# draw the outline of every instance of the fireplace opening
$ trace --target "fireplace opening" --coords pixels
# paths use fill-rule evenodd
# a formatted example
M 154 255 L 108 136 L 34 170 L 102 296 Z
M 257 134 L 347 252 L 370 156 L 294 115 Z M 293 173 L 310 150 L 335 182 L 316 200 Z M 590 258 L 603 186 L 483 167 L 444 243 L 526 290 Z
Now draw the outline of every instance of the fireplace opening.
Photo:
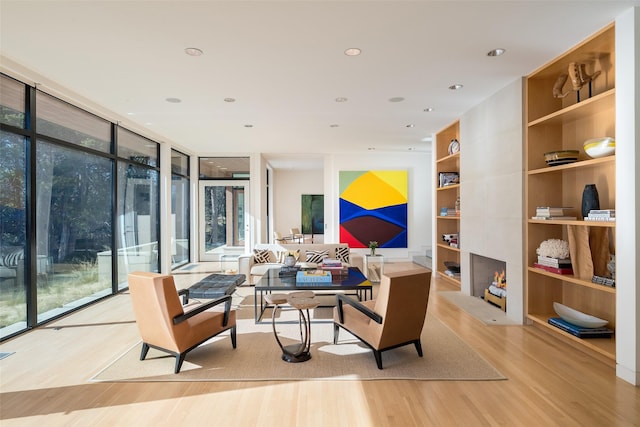
M 503 297 L 506 298 L 506 281 L 507 277 L 506 273 L 506 262 L 491 258 L 475 254 L 471 254 L 471 290 L 474 297 L 485 298 L 485 290 L 489 290 L 493 295 L 499 298 Z

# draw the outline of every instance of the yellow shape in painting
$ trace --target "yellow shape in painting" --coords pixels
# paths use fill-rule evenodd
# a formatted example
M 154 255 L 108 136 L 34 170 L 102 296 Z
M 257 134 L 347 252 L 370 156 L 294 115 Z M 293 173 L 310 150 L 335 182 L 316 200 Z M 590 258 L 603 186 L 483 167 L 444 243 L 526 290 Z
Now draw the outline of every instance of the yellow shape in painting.
M 365 209 L 370 210 L 388 206 L 392 206 L 407 203 L 407 171 L 370 171 L 355 179 L 342 194 L 342 198 L 351 202 Z

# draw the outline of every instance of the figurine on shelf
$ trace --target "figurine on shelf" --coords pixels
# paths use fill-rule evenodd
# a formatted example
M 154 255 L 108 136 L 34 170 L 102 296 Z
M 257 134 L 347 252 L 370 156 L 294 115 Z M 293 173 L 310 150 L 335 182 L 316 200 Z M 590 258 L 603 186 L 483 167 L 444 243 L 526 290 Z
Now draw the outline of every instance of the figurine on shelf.
M 553 88 L 553 94 L 554 98 L 564 98 L 572 91 L 577 91 L 578 102 L 580 99 L 580 94 L 579 92 L 585 84 L 589 83 L 589 96 L 591 96 L 591 83 L 596 77 L 600 75 L 601 71 L 596 71 L 590 75 L 586 73 L 586 65 L 581 63 L 571 62 L 568 68 L 568 74 L 561 74 L 556 81 Z M 563 92 L 563 88 L 570 75 L 571 79 L 572 87 L 568 92 Z

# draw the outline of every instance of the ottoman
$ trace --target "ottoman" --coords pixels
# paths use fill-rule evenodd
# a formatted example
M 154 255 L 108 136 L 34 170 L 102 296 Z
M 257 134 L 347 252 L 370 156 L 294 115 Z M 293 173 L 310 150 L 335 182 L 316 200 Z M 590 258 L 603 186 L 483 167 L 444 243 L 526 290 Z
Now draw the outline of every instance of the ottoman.
M 227 295 L 231 295 L 234 291 L 236 287 L 245 281 L 245 274 L 239 274 L 233 275 L 225 274 L 211 274 L 188 288 L 189 293 L 189 297 L 209 299 L 215 299 Z

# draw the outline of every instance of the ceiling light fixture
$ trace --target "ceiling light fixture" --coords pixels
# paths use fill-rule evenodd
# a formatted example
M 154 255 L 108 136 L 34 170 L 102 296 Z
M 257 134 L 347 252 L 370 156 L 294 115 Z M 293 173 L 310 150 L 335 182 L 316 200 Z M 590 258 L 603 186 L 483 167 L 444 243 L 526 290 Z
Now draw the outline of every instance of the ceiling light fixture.
M 487 55 L 488 56 L 492 57 L 499 56 L 505 53 L 506 51 L 505 49 L 501 48 L 497 48 L 488 52 Z
M 245 124 L 244 127 L 247 128 L 251 128 L 254 126 L 251 124 Z
M 375 148 L 374 147 L 370 147 L 369 146 L 368 151 L 375 151 Z
M 339 127 L 339 125 L 337 124 L 331 124 L 330 127 L 335 128 Z
M 203 52 L 201 49 L 193 47 L 189 47 L 185 49 L 185 53 L 190 56 L 200 56 L 204 53 Z
M 235 98 L 227 97 L 228 98 L 224 98 L 224 102 L 231 103 L 235 102 L 236 100 Z
M 453 90 L 458 90 L 464 87 L 463 86 L 462 84 L 454 84 L 448 87 L 450 88 L 448 89 Z
M 432 112 L 433 110 L 433 108 L 432 107 L 428 107 L 423 110 L 425 112 Z
M 166 98 L 166 101 L 170 103 L 180 103 L 181 101 L 182 100 L 178 98 L 168 97 L 170 98 Z
M 361 54 L 361 49 L 357 48 L 349 48 L 344 51 L 344 53 L 345 55 L 350 56 L 357 56 Z
M 348 100 L 346 97 L 345 97 L 337 97 L 335 100 L 335 102 L 340 102 L 338 103 L 345 102 Z
M 393 97 L 389 99 L 389 102 L 401 102 L 405 100 L 405 98 L 401 97 Z
M 406 127 L 408 128 L 412 128 L 416 125 L 412 124 L 407 124 Z

